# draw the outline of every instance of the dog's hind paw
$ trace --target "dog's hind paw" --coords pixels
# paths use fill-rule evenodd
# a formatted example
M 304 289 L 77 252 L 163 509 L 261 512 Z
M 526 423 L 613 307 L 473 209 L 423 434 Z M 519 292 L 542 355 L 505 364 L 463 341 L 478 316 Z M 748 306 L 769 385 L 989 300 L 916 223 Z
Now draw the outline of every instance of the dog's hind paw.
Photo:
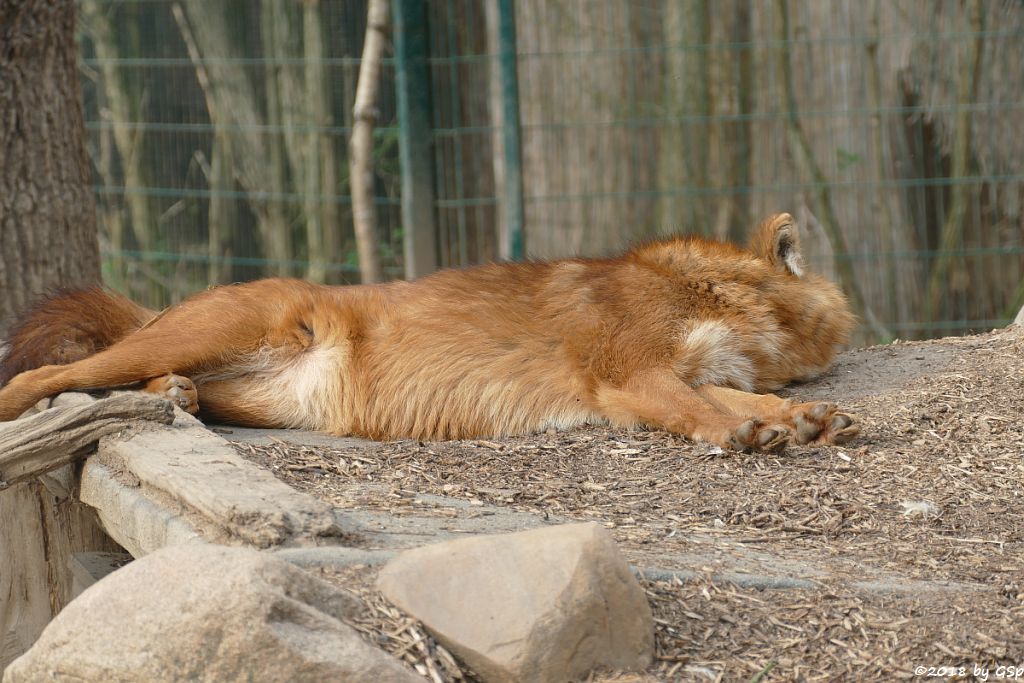
M 195 415 L 198 411 L 198 399 L 196 387 L 192 381 L 188 378 L 174 374 L 170 374 L 150 380 L 144 387 L 143 391 L 162 395 L 186 412 Z

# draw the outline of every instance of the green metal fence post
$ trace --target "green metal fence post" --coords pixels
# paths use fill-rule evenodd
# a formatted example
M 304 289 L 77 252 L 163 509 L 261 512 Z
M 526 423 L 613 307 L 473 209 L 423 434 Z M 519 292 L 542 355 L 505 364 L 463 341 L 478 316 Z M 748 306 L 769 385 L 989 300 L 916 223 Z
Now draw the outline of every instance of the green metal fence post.
M 431 273 L 438 268 L 438 248 L 434 185 L 430 77 L 428 65 L 428 18 L 426 0 L 393 0 L 397 111 L 399 126 L 399 150 L 401 170 L 402 216 L 406 279 L 411 279 Z
M 521 260 L 524 255 L 524 219 L 519 105 L 515 16 L 514 0 L 499 0 L 498 21 L 499 65 L 501 80 L 503 142 L 505 171 L 504 176 L 505 185 L 504 189 L 505 233 L 499 236 L 500 257 L 504 260 Z

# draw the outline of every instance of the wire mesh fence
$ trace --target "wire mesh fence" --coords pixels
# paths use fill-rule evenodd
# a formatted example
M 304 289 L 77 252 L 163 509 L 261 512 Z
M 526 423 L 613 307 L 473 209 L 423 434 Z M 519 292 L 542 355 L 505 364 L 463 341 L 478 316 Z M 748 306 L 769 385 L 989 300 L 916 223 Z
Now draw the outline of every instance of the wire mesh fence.
M 91 157 L 94 163 L 106 281 L 153 306 L 163 306 L 211 284 L 275 275 L 304 277 L 329 283 L 358 280 L 348 187 L 347 147 L 365 18 L 365 3 L 231 2 L 189 2 L 84 0 L 80 3 L 83 80 Z M 376 200 L 381 226 L 381 249 L 390 276 L 400 276 L 400 232 L 393 70 L 389 62 L 383 70 L 382 126 L 377 129 Z
M 519 256 L 535 258 L 612 254 L 639 240 L 676 233 L 695 233 L 742 242 L 763 215 L 788 210 L 801 222 L 809 265 L 843 284 L 863 321 L 860 341 L 932 336 L 1004 325 L 1024 302 L 1024 140 L 1017 133 L 1024 100 L 1024 5 L 982 0 L 720 0 L 394 0 L 396 52 L 385 61 L 374 156 L 381 253 L 389 277 L 413 272 L 411 246 L 441 268 Z M 347 141 L 366 14 L 366 1 L 81 0 L 81 38 L 87 115 L 108 283 L 159 307 L 212 284 L 271 275 L 294 275 L 326 282 L 358 282 L 348 189 Z M 402 212 L 411 187 L 429 189 L 427 212 Z M 402 153 L 418 140 L 423 160 Z M 427 127 L 412 129 L 409 113 L 421 115 Z

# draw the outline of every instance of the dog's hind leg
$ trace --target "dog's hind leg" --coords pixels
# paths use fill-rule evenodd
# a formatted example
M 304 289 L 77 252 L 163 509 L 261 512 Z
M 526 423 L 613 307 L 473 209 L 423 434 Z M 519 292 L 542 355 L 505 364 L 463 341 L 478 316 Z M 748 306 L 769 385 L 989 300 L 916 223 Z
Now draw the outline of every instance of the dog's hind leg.
M 201 382 L 202 402 L 200 413 L 204 421 L 218 422 L 241 426 L 265 428 L 287 428 L 293 426 L 283 419 L 281 406 L 268 399 L 265 392 L 255 391 L 252 379 L 237 378 L 232 379 Z
M 16 375 L 0 392 L 0 420 L 13 420 L 41 399 L 65 391 L 126 386 L 174 374 L 187 377 L 200 372 L 211 372 L 231 366 L 266 343 L 283 344 L 290 342 L 273 338 L 280 330 L 291 331 L 299 328 L 291 322 L 312 304 L 311 289 L 298 283 L 275 282 L 271 285 L 259 283 L 214 289 L 200 294 L 173 308 L 153 323 L 94 355 L 67 365 L 46 366 Z M 266 289 L 275 285 L 278 297 L 272 299 Z
M 707 441 L 732 450 L 748 450 L 773 451 L 784 447 L 789 438 L 789 430 L 781 424 L 767 424 L 760 420 L 731 414 L 706 401 L 692 388 L 681 380 L 669 369 L 656 369 L 636 373 L 620 387 L 601 387 L 596 393 L 597 406 L 601 413 L 614 424 L 622 426 L 641 424 L 660 427 L 695 440 Z

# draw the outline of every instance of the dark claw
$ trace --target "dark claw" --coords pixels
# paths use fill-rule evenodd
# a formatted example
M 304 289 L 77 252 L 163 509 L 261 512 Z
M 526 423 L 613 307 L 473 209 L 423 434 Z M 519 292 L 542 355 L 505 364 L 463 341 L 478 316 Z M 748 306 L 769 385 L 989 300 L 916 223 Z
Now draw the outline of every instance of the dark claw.
M 837 432 L 832 435 L 832 442 L 835 444 L 842 444 L 851 440 L 859 434 L 860 430 L 858 426 L 851 426 Z
M 752 443 L 756 430 L 756 425 L 754 420 L 746 420 L 736 431 L 736 438 L 745 445 L 748 445 Z
M 759 448 L 763 448 L 767 445 L 775 440 L 779 437 L 779 432 L 772 428 L 767 428 L 760 430 L 757 435 L 757 445 Z

